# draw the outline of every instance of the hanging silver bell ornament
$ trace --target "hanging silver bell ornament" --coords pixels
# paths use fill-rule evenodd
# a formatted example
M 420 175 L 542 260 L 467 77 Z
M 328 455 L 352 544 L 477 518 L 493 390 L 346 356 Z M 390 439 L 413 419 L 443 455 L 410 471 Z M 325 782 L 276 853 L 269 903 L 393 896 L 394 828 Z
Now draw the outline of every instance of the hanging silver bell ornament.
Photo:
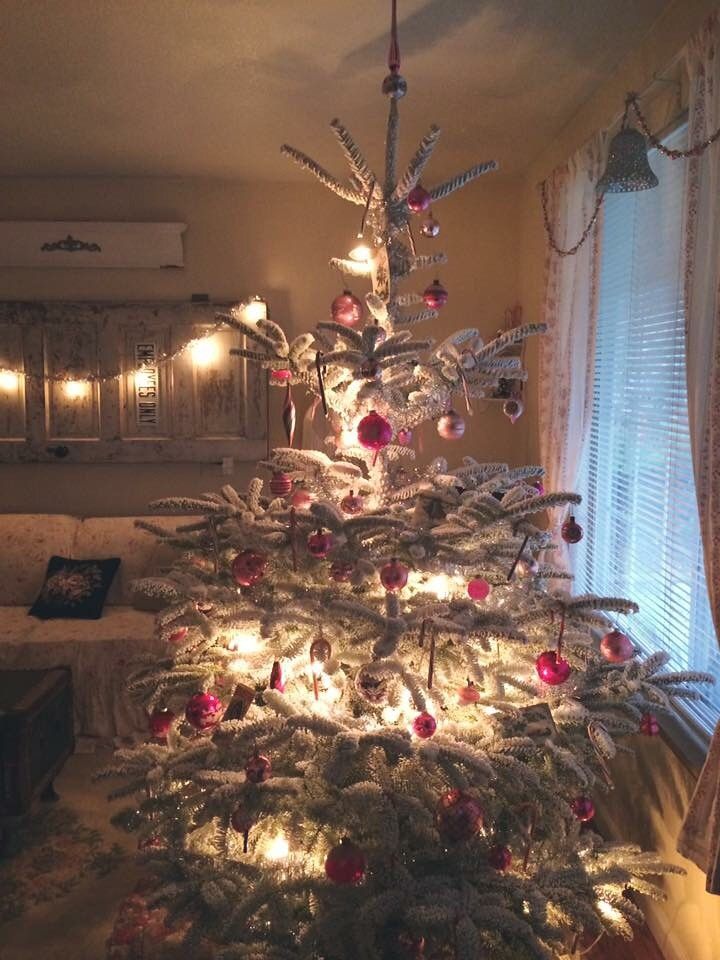
M 422 222 L 420 230 L 422 235 L 427 238 L 436 238 L 440 232 L 440 224 L 436 219 L 431 216 L 426 220 Z
M 465 422 L 463 418 L 453 410 L 449 410 L 446 414 L 442 415 L 438 420 L 437 425 L 437 432 L 443 439 L 450 440 L 460 439 L 463 435 L 465 431 Z
M 524 412 L 524 405 L 522 399 L 519 397 L 512 397 L 507 399 L 503 405 L 503 413 L 509 418 L 510 422 L 514 424 Z
M 613 138 L 610 144 L 606 169 L 596 186 L 596 190 L 599 194 L 608 193 L 620 193 L 641 191 L 657 187 L 659 182 L 649 163 L 647 153 L 647 143 L 642 133 L 636 129 L 624 127 Z
M 407 92 L 407 81 L 398 73 L 394 71 L 385 77 L 382 83 L 382 93 L 387 96 L 393 99 L 399 99 L 405 96 Z

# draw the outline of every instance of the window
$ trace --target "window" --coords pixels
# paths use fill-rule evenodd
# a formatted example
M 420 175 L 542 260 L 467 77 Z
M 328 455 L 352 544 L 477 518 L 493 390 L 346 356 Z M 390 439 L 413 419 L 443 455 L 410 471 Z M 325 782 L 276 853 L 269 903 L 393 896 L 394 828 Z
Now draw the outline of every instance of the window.
M 574 551 L 577 590 L 631 598 L 641 606 L 639 614 L 619 618 L 619 623 L 643 649 L 665 649 L 672 655 L 672 668 L 706 670 L 720 678 L 720 658 L 707 596 L 689 438 L 685 366 L 682 244 L 684 227 L 686 165 L 653 151 L 649 157 L 661 184 L 651 191 L 606 196 L 601 261 L 592 422 L 581 473 L 582 511 L 586 536 Z M 710 731 L 720 714 L 720 688 L 716 687 L 688 708 L 697 722 Z M 684 146 L 688 133 L 684 125 L 665 141 L 671 146 Z

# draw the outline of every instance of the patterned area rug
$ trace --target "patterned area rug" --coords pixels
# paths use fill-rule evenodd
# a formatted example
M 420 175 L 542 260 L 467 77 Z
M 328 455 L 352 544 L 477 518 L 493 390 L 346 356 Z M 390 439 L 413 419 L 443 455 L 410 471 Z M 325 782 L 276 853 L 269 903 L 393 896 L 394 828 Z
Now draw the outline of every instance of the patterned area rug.
M 108 845 L 101 833 L 84 825 L 74 811 L 63 806 L 43 806 L 34 809 L 33 814 L 10 833 L 0 864 L 0 925 L 16 918 L 34 906 L 64 897 L 87 877 L 101 878 L 112 872 L 126 857 L 125 851 L 117 844 Z

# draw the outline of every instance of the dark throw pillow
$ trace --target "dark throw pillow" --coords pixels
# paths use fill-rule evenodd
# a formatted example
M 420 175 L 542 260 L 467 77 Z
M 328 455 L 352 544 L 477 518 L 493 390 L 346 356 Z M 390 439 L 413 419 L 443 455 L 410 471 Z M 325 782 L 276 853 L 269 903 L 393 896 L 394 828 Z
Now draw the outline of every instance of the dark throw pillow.
M 53 555 L 49 560 L 44 583 L 39 595 L 28 613 L 40 619 L 99 619 L 102 615 L 105 600 L 115 574 L 121 562 L 119 558 L 78 560 Z

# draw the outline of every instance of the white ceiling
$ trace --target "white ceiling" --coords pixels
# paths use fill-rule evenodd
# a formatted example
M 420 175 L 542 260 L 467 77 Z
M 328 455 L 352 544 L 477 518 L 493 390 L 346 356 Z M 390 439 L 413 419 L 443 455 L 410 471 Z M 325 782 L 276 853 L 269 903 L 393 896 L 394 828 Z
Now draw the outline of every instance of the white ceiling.
M 342 172 L 342 165 L 326 123 L 339 115 L 374 160 L 382 151 L 385 104 L 378 88 L 386 70 L 389 0 L 0 0 L 0 175 L 198 176 L 282 180 L 300 176 L 277 150 L 285 140 Z M 505 170 L 516 172 L 528 164 L 609 74 L 667 6 L 665 0 L 398 0 L 402 67 L 410 88 L 401 108 L 408 153 L 431 121 L 445 129 L 434 163 L 435 175 L 456 171 L 478 160 L 497 157 Z

